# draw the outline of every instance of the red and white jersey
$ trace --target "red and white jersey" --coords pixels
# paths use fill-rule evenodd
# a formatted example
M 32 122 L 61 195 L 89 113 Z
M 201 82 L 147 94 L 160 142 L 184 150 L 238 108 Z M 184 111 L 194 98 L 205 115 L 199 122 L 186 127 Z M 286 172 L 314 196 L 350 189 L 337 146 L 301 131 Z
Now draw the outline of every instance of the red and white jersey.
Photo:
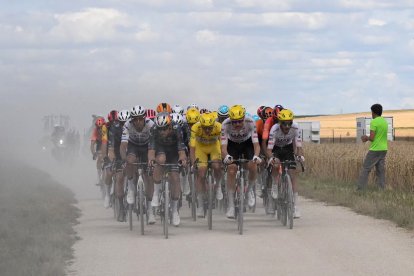
M 273 125 L 270 131 L 270 133 L 268 143 L 268 149 L 273 149 L 274 147 L 275 146 L 279 147 L 283 147 L 292 143 L 296 147 L 301 147 L 302 145 L 302 141 L 300 136 L 298 124 L 297 123 L 293 123 L 287 134 L 284 134 L 280 127 L 280 125 L 278 124 Z
M 230 118 L 225 119 L 222 124 L 221 139 L 221 145 L 227 145 L 228 141 L 229 140 L 236 143 L 242 143 L 246 141 L 251 138 L 253 143 L 258 143 L 258 135 L 256 129 L 256 124 L 252 118 L 246 116 L 244 120 L 243 127 L 237 130 L 232 124 Z

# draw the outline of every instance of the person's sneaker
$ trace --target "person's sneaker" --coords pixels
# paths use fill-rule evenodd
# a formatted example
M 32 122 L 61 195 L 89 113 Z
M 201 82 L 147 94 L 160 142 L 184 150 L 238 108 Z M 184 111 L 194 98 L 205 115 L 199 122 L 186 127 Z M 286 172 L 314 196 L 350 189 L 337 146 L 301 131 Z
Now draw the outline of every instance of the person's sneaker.
M 156 223 L 156 219 L 154 213 L 154 211 L 151 207 L 148 211 L 148 224 L 152 225 Z
M 271 191 L 271 195 L 273 199 L 277 199 L 278 195 L 278 188 L 276 184 L 272 184 Z
M 183 188 L 183 194 L 186 196 L 190 194 L 191 190 L 190 191 L 190 186 L 188 180 L 189 179 L 185 179 L 184 181 Z M 187 176 L 184 177 L 187 178 Z
M 275 214 L 275 208 L 273 200 L 271 200 L 266 204 L 268 204 L 266 209 L 266 213 L 269 214 Z
M 255 204 L 255 195 L 253 190 L 251 188 L 248 193 L 248 203 L 249 207 L 253 207 Z
M 202 205 L 196 209 L 196 213 L 197 217 L 202 218 L 204 218 L 204 209 Z
M 151 203 L 152 208 L 153 207 L 158 207 L 160 205 L 159 200 L 159 194 L 154 192 L 153 195 Z
M 300 218 L 301 216 L 300 212 L 296 205 L 295 204 L 293 217 L 296 218 Z
M 108 209 L 110 206 L 110 196 L 107 194 L 106 193 L 104 200 L 104 208 Z
M 263 194 L 262 192 L 262 188 L 260 184 L 256 184 L 256 195 L 260 198 L 262 198 Z
M 180 217 L 178 211 L 176 211 L 172 213 L 172 224 L 177 227 L 178 225 L 179 227 L 180 221 Z
M 235 217 L 235 208 L 233 207 L 228 207 L 228 210 L 226 214 L 226 217 L 230 219 L 234 219 Z
M 127 203 L 130 204 L 134 204 L 135 200 L 134 191 L 131 189 L 129 189 L 127 195 Z
M 216 199 L 220 201 L 221 200 L 223 199 L 223 194 L 221 188 L 222 187 L 217 187 L 216 194 Z

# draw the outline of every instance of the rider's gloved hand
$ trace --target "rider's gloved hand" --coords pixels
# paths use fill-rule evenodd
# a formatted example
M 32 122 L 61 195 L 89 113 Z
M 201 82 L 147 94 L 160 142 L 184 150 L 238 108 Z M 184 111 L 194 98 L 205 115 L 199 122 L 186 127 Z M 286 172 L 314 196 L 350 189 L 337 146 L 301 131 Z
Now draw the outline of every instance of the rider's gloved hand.
M 305 160 L 304 156 L 300 155 L 301 156 L 297 156 L 298 160 L 302 162 L 305 162 Z
M 269 158 L 268 162 L 268 166 L 271 166 L 275 164 L 276 162 L 276 158 L 274 157 L 270 157 L 272 158 Z
M 259 164 L 262 162 L 262 159 L 258 156 L 255 155 L 252 160 L 254 163 Z
M 180 159 L 178 162 L 180 166 L 181 166 L 185 167 L 186 165 L 186 159 Z
M 225 164 L 231 164 L 233 161 L 233 157 L 231 155 L 227 154 L 223 161 Z
M 155 165 L 155 160 L 154 159 L 150 159 L 149 161 L 148 159 L 148 164 L 151 168 L 152 167 Z

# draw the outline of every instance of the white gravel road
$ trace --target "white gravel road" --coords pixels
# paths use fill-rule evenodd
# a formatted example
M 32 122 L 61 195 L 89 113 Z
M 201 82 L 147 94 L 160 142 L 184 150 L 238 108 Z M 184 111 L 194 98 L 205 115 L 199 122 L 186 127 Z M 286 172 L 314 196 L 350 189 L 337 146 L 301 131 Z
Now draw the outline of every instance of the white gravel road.
M 146 227 L 145 235 L 141 236 L 137 227 L 131 233 L 126 223 L 115 222 L 111 208 L 105 211 L 101 200 L 81 200 L 78 205 L 82 212 L 80 223 L 75 228 L 81 239 L 74 246 L 75 259 L 73 264 L 68 267 L 69 275 L 216 275 L 377 275 L 414 275 L 414 233 L 398 228 L 389 222 L 355 214 L 346 208 L 329 206 L 301 198 L 300 203 L 302 218 L 295 221 L 294 230 L 289 230 L 274 219 L 265 215 L 263 208 L 258 208 L 256 214 L 246 214 L 245 232 L 242 236 L 238 235 L 235 222 L 227 219 L 221 214 L 215 213 L 213 219 L 213 231 L 208 231 L 206 220 L 192 221 L 187 206 L 181 210 L 182 224 L 177 228 L 170 227 L 170 239 L 163 239 L 161 223 Z

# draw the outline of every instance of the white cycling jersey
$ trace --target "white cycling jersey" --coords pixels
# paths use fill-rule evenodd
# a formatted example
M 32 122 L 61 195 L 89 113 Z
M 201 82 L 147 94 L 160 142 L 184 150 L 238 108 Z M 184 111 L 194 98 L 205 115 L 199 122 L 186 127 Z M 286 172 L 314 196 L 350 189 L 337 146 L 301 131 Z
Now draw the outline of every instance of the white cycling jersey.
M 294 147 L 301 147 L 302 145 L 302 141 L 299 132 L 299 128 L 297 123 L 293 123 L 287 134 L 284 134 L 280 127 L 280 125 L 278 124 L 273 125 L 270 131 L 268 143 L 268 149 L 273 149 L 275 145 L 276 146 L 279 147 L 283 147 L 293 143 Z
M 130 142 L 138 146 L 144 146 L 148 145 L 149 140 L 150 136 L 150 131 L 154 124 L 155 123 L 151 120 L 147 118 L 146 120 L 145 118 L 145 124 L 144 128 L 140 131 L 138 131 L 130 121 L 126 122 L 123 128 L 122 138 L 121 142 Z
M 231 122 L 230 117 L 223 121 L 222 125 L 221 138 L 221 145 L 227 145 L 229 140 L 236 143 L 242 143 L 246 141 L 251 138 L 253 143 L 258 143 L 258 137 L 256 129 L 256 124 L 252 118 L 246 116 L 244 120 L 243 126 L 240 130 L 235 129 Z

